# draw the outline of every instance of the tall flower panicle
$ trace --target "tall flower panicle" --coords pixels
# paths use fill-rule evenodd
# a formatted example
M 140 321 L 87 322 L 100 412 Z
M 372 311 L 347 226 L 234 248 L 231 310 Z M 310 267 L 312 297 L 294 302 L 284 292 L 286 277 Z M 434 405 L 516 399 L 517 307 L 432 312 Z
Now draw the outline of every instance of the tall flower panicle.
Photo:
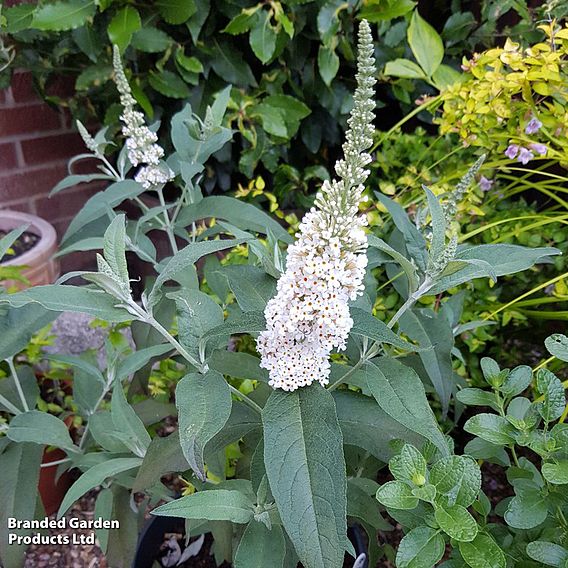
M 118 47 L 114 46 L 113 55 L 114 79 L 118 90 L 123 111 L 120 118 L 123 123 L 122 132 L 125 137 L 129 160 L 134 167 L 145 164 L 136 174 L 135 179 L 147 189 L 163 184 L 173 179 L 173 173 L 161 160 L 164 154 L 163 148 L 157 144 L 158 136 L 146 126 L 143 113 L 135 110 L 136 103 L 124 71 Z
M 289 391 L 318 382 L 326 386 L 330 372 L 329 356 L 333 349 L 343 350 L 353 323 L 349 311 L 349 302 L 361 295 L 367 259 L 366 255 L 367 241 L 364 229 L 367 220 L 357 212 L 368 173 L 366 167 L 372 159 L 366 150 L 372 145 L 375 71 L 374 48 L 369 24 L 363 20 L 359 28 L 357 86 L 343 149 L 344 157 L 336 163 L 335 170 L 339 179 L 324 183 L 315 200 L 315 204 L 304 217 L 297 233 L 297 241 L 288 248 L 286 271 L 278 281 L 277 295 L 269 301 L 265 311 L 267 327 L 258 337 L 257 346 L 261 356 L 261 366 L 269 371 L 271 386 Z

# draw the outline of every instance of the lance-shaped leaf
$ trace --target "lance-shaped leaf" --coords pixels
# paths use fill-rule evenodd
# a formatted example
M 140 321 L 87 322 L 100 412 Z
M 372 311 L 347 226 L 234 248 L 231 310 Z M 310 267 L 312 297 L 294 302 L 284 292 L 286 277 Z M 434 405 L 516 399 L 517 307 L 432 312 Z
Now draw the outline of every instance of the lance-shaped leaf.
M 240 541 L 236 551 L 234 564 L 235 568 L 282 568 L 284 562 L 286 551 L 286 543 L 283 532 L 281 527 L 276 525 L 270 530 L 262 523 L 255 521 L 251 521 L 247 527 Z
M 226 249 L 231 248 L 246 241 L 244 239 L 236 239 L 232 240 L 220 240 L 191 243 L 181 250 L 170 259 L 156 280 L 152 289 L 148 297 L 148 302 L 150 306 L 154 306 L 160 298 L 162 286 L 169 280 L 175 280 L 177 276 L 186 271 L 188 267 L 192 265 L 203 256 Z
M 205 480 L 204 461 L 203 455 L 205 446 L 223 427 L 229 418 L 232 404 L 230 390 L 225 380 L 221 374 L 215 371 L 210 371 L 205 374 L 192 373 L 184 377 L 178 384 L 176 390 L 176 404 L 179 414 L 179 432 L 182 451 L 192 469 L 200 479 Z
M 266 471 L 282 522 L 303 565 L 307 568 L 340 568 L 343 564 L 344 551 L 348 545 L 346 533 L 346 476 L 343 449 L 343 439 L 332 395 L 317 384 L 288 393 L 277 390 L 272 393 L 263 411 L 264 434 L 264 451 Z

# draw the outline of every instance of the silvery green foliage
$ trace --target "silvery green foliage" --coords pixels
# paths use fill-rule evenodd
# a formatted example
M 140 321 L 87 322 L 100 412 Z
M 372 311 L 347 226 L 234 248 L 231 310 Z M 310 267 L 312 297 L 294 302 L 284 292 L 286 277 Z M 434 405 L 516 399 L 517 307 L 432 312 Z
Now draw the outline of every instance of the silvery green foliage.
M 96 504 L 96 517 L 120 520 L 121 530 L 97 535 L 111 565 L 130 564 L 138 535 L 138 520 L 150 504 L 166 501 L 153 513 L 190 519 L 192 534 L 213 533 L 217 564 L 225 560 L 240 568 L 293 568 L 299 561 L 307 568 L 341 568 L 345 552 L 354 553 L 347 537 L 347 522 L 359 521 L 369 535 L 371 567 L 382 553 L 376 545 L 376 531 L 390 528 L 376 499 L 378 470 L 389 461 L 397 482 L 388 502 L 428 513 L 424 523 L 414 527 L 404 511 L 395 514 L 410 529 L 398 552 L 399 566 L 411 566 L 418 547 L 426 550 L 433 566 L 449 536 L 459 543 L 459 555 L 473 568 L 480 557 L 488 566 L 499 566 L 501 557 L 485 523 L 471 523 L 470 506 L 484 517 L 487 505 L 478 491 L 478 468 L 470 457 L 452 455 L 450 440 L 442 433 L 428 400 L 437 397 L 445 414 L 451 407 L 456 384 L 452 369 L 455 335 L 481 322 L 461 322 L 463 293 L 442 301 L 439 311 L 414 307 L 418 299 L 474 280 L 519 272 L 558 253 L 556 249 L 493 245 L 470 247 L 452 240 L 441 200 L 426 190 L 432 228 L 430 238 L 425 238 L 398 204 L 378 195 L 390 213 L 396 229 L 380 236 L 364 233 L 356 210 L 369 159 L 365 152 L 370 142 L 372 54 L 367 24 L 361 24 L 361 69 L 355 107 L 336 181 L 323 187 L 310 222 L 338 232 L 323 238 L 354 264 L 342 268 L 349 294 L 342 299 L 349 318 L 342 357 L 331 359 L 327 389 L 318 382 L 292 392 L 270 389 L 269 376 L 256 354 L 239 349 L 267 327 L 264 314 L 277 289 L 291 235 L 274 219 L 256 207 L 229 197 L 203 196 L 200 185 L 208 160 L 225 147 L 232 134 L 223 124 L 230 89 L 219 92 L 201 118 L 187 105 L 171 120 L 172 155 L 160 157 L 174 175 L 177 198 L 167 203 L 159 185 L 152 189 L 160 204 L 148 206 L 142 183 L 130 178 L 129 146 L 124 146 L 115 165 L 105 158 L 106 132 L 82 135 L 102 169 L 94 175 L 70 175 L 56 190 L 94 179 L 107 180 L 110 185 L 92 197 L 73 220 L 63 240 L 64 250 L 99 250 L 97 272 L 69 273 L 57 284 L 0 295 L 0 352 L 8 376 L 0 381 L 0 408 L 7 420 L 0 427 L 0 469 L 8 482 L 0 484 L 0 551 L 5 568 L 20 567 L 22 550 L 6 546 L 5 516 L 31 518 L 36 510 L 36 487 L 44 445 L 58 446 L 67 455 L 60 468 L 76 468 L 80 474 L 64 499 L 59 516 L 88 490 L 104 485 Z M 505 372 L 488 362 L 485 369 L 500 397 L 484 391 L 478 400 L 497 411 L 467 423 L 480 439 L 467 449 L 504 462 L 503 447 L 522 443 L 546 453 L 541 480 L 524 461 L 505 520 L 518 524 L 527 503 L 542 515 L 542 502 L 564 485 L 566 428 L 554 423 L 563 411 L 563 394 L 554 375 L 541 368 L 535 382 L 542 399 L 526 402 L 519 396 L 528 384 L 526 370 Z M 115 333 L 105 346 L 107 365 L 100 369 L 87 355 L 55 358 L 73 370 L 73 395 L 82 424 L 74 440 L 61 418 L 38 410 L 38 388 L 32 368 L 17 357 L 32 333 L 60 311 L 79 311 L 120 327 L 130 323 L 134 350 Z M 379 285 L 370 269 L 382 264 L 404 302 L 389 323 L 380 320 L 371 313 Z M 175 405 L 147 397 L 150 366 L 167 358 L 183 377 L 176 380 Z M 178 499 L 160 479 L 167 473 L 181 474 L 197 491 Z M 533 559 L 549 550 L 562 554 L 546 533 L 526 550 Z M 167 437 L 156 436 L 156 424 L 177 412 L 178 429 Z M 156 272 L 135 296 L 140 259 Z M 247 255 L 245 263 L 220 262 L 216 254 L 238 248 Z M 166 232 L 171 249 L 158 256 L 153 230 Z M 555 335 L 547 344 L 555 355 L 564 358 L 566 339 Z M 122 214 L 126 204 L 140 208 L 135 220 Z M 148 149 L 159 142 L 144 129 Z M 70 277 L 82 277 L 88 285 L 69 285 Z M 0 249 L 9 246 L 17 231 L 0 241 Z M 480 394 L 461 391 L 470 401 Z M 135 145 L 142 158 L 147 146 Z M 288 249 L 288 269 L 294 247 Z
M 329 359 L 332 350 L 344 350 L 353 321 L 349 313 L 349 303 L 361 295 L 367 260 L 366 252 L 367 242 L 363 228 L 366 224 L 366 218 L 358 214 L 359 204 L 369 170 L 365 169 L 372 159 L 366 150 L 372 145 L 375 71 L 374 48 L 369 24 L 362 20 L 359 31 L 357 87 L 343 151 L 345 157 L 337 162 L 336 169 L 339 180 L 325 181 L 315 200 L 315 204 L 302 220 L 296 242 L 288 248 L 286 270 L 278 282 L 276 296 L 267 303 L 265 314 L 267 329 L 260 334 L 256 344 L 261 355 L 261 365 L 269 371 L 271 387 L 290 391 L 311 385 L 315 380 L 325 387 L 331 369 Z

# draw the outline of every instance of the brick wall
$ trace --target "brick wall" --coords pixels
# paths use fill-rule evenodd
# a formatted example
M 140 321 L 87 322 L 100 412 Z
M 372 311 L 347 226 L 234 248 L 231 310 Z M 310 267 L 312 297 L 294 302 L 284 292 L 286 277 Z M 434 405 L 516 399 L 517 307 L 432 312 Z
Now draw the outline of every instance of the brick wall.
M 33 89 L 31 77 L 27 72 L 15 72 L 10 89 L 0 90 L 0 208 L 7 208 L 39 215 L 53 224 L 61 237 L 71 219 L 95 189 L 84 184 L 66 190 L 49 199 L 48 195 L 53 186 L 66 175 L 68 158 L 85 151 L 82 141 L 74 129 L 69 114 L 52 108 L 40 100 Z M 62 262 L 65 270 L 76 269 L 84 261 L 80 255 L 73 255 Z M 68 85 L 58 85 L 57 90 L 63 93 Z

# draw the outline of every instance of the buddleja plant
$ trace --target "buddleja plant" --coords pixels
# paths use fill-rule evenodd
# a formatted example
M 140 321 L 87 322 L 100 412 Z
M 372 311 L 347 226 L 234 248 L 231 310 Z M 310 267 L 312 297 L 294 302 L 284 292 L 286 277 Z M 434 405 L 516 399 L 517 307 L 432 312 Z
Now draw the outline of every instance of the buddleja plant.
M 269 215 L 229 197 L 202 197 L 198 184 L 204 161 L 226 135 L 220 126 L 222 93 L 201 122 L 187 108 L 175 118 L 172 129 L 175 154 L 166 157 L 128 98 L 127 83 L 116 73 L 123 97 L 126 144 L 123 162 L 139 168 L 134 178 L 116 181 L 91 200 L 72 225 L 81 248 L 100 248 L 98 271 L 79 274 L 89 285 L 55 284 L 0 297 L 0 304 L 15 309 L 83 312 L 111 323 L 131 322 L 136 352 L 109 349 L 107 367 L 101 371 L 78 359 L 75 392 L 86 424 L 78 444 L 70 439 L 61 419 L 26 408 L 11 408 L 0 465 L 16 480 L 23 470 L 37 471 L 37 463 L 13 455 L 38 445 L 58 445 L 68 454 L 63 467 L 75 467 L 83 472 L 64 498 L 59 517 L 85 492 L 102 485 L 96 504 L 96 516 L 121 519 L 121 530 L 99 535 L 113 567 L 130 564 L 140 520 L 146 509 L 166 500 L 152 513 L 186 519 L 188 534 L 213 533 L 215 559 L 231 561 L 236 568 L 274 567 L 340 568 L 346 552 L 354 553 L 347 536 L 347 523 L 357 519 L 369 534 L 371 563 L 379 556 L 374 537 L 377 529 L 388 527 L 374 498 L 377 471 L 394 455 L 389 441 L 397 439 L 421 449 L 428 442 L 443 459 L 452 453 L 428 403 L 424 386 L 433 385 L 445 412 L 452 398 L 451 350 L 460 310 L 454 302 L 438 313 L 414 308 L 420 296 L 439 293 L 475 278 L 515 273 L 559 252 L 552 248 L 530 249 L 509 245 L 459 246 L 452 232 L 452 198 L 443 203 L 427 189 L 429 211 L 419 229 L 398 205 L 378 195 L 392 215 L 397 230 L 385 240 L 367 234 L 357 211 L 370 157 L 374 63 L 370 28 L 364 20 L 360 26 L 357 86 L 342 159 L 336 165 L 337 179 L 324 185 L 285 258 L 283 247 L 292 239 Z M 127 249 L 139 255 L 143 223 L 114 210 L 125 198 L 137 198 L 146 190 L 161 192 L 166 178 L 180 184 L 184 198 L 173 206 L 165 202 L 145 217 L 162 216 L 172 247 L 171 255 L 153 264 L 157 274 L 138 299 L 133 297 L 130 285 L 135 275 L 126 262 Z M 132 393 L 143 392 L 149 363 L 173 356 L 185 373 L 175 390 L 178 430 L 167 437 L 156 436 L 152 425 L 175 410 L 170 407 L 151 412 L 132 403 Z M 371 269 L 383 264 L 405 278 L 395 279 L 405 301 L 388 325 L 371 314 L 378 286 Z M 24 508 L 15 497 L 16 484 L 6 488 L 4 515 L 33 516 L 36 499 L 27 499 Z M 182 474 L 196 492 L 180 498 L 160 478 L 167 473 Z M 211 255 L 238 247 L 248 251 L 248 264 L 232 265 Z M 77 229 L 95 219 L 106 226 L 103 237 L 86 242 Z M 227 476 L 226 459 L 237 448 L 239 457 Z M 18 392 L 19 375 L 15 365 L 10 380 Z M 209 254 L 201 272 L 194 265 Z M 87 389 L 84 374 L 92 378 Z M 394 331 L 396 325 L 408 338 Z

